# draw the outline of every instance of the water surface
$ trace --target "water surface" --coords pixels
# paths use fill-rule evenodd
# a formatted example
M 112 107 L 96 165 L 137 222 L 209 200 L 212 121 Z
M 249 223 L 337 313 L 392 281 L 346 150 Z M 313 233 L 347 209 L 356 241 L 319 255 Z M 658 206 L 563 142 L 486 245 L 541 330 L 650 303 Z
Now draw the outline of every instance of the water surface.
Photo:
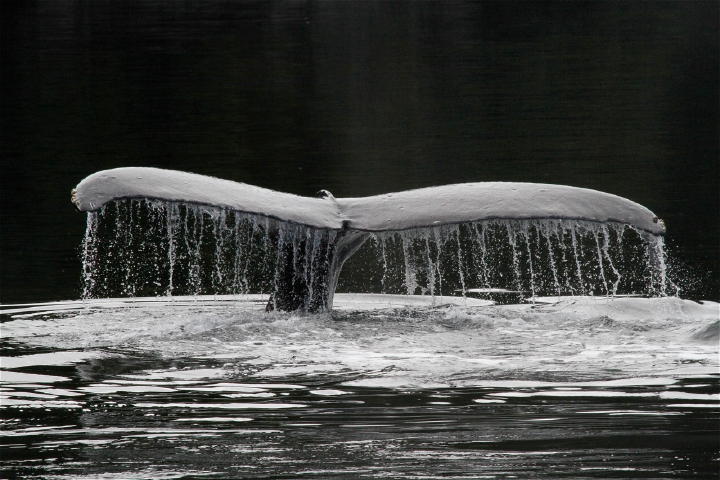
M 326 316 L 263 312 L 264 297 L 161 300 L 106 300 L 4 308 L 2 375 L 2 473 L 12 478 L 712 478 L 718 469 L 720 398 L 718 367 L 718 305 L 673 299 L 601 298 L 540 299 L 543 303 L 491 307 L 471 300 L 402 307 L 400 296 L 362 298 L 339 295 L 337 312 Z

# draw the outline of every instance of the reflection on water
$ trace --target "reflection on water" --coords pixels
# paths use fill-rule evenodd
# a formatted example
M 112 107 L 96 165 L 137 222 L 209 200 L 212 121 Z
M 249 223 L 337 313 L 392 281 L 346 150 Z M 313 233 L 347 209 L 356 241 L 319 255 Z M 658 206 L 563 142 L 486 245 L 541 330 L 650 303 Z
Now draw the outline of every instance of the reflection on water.
M 698 304 L 677 299 L 544 299 L 544 304 L 493 306 L 459 304 L 359 310 L 359 298 L 340 295 L 337 302 L 348 309 L 329 315 L 303 316 L 262 312 L 263 299 L 131 302 L 119 308 L 112 300 L 3 308 L 2 400 L 2 476 L 12 478 L 524 478 L 689 478 L 708 477 L 717 472 L 720 393 L 717 341 L 718 304 Z

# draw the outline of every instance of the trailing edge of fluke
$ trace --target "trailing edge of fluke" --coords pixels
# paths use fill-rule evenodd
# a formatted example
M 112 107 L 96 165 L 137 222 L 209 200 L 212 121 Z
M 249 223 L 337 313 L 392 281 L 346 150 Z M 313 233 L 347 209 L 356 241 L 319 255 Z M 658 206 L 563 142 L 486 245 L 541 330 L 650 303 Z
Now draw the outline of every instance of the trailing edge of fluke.
M 208 205 L 267 217 L 321 229 L 367 232 L 397 231 L 495 219 L 554 219 L 622 223 L 655 235 L 665 233 L 665 225 L 653 212 L 641 205 L 625 198 L 596 190 L 560 185 L 527 183 L 495 182 L 468 183 L 431 187 L 359 198 L 314 198 L 299 196 L 223 179 L 185 172 L 144 167 L 124 167 L 97 172 L 83 179 L 72 192 L 72 200 L 80 211 L 95 211 L 110 201 L 131 198 L 140 198 Z

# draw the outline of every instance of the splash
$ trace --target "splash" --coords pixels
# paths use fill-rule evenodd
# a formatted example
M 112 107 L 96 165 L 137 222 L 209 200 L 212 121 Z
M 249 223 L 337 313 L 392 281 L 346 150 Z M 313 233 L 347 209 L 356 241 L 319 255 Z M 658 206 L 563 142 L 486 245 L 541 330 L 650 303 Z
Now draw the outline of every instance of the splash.
M 461 293 L 465 295 L 470 287 L 499 288 L 521 291 L 532 297 L 540 295 L 607 295 L 632 294 L 660 296 L 677 293 L 677 289 L 668 277 L 666 256 L 662 237 L 650 235 L 623 224 L 567 220 L 503 220 L 499 219 L 397 232 L 376 233 L 375 252 L 362 259 L 363 265 L 371 262 L 373 257 L 382 258 L 382 288 L 384 292 L 429 295 Z M 351 286 L 358 288 L 357 283 L 350 281 Z
M 397 231 L 368 233 L 317 228 L 216 207 L 169 201 L 133 199 L 111 202 L 87 215 L 87 225 L 82 246 L 83 298 L 137 296 L 271 293 L 272 309 L 318 311 L 331 308 L 334 289 L 358 291 L 430 295 L 467 294 L 468 288 L 505 288 L 524 292 L 527 297 L 546 295 L 609 295 L 632 294 L 663 296 L 679 293 L 668 277 L 663 238 L 621 223 L 558 219 L 496 219 Z M 358 249 L 344 276 L 340 278 L 342 263 Z M 363 242 L 371 235 L 373 242 Z
M 282 222 L 265 217 L 217 208 L 172 202 L 133 199 L 109 204 L 94 212 L 88 212 L 86 230 L 82 248 L 83 272 L 83 297 L 139 296 L 266 293 L 278 290 L 282 282 L 290 282 L 290 288 L 298 287 L 297 296 L 305 300 L 301 308 L 311 310 L 320 299 L 318 293 L 326 291 L 325 276 L 317 274 L 328 269 L 335 232 Z

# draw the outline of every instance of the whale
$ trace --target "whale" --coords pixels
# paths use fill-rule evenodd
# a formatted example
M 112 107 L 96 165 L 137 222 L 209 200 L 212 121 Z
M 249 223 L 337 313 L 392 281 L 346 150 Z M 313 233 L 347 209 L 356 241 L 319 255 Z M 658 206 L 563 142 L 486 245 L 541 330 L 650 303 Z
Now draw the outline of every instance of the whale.
M 294 224 L 324 232 L 323 241 L 331 258 L 325 267 L 315 271 L 314 275 L 323 277 L 322 288 L 313 288 L 293 276 L 291 264 L 287 267 L 271 293 L 268 309 L 322 311 L 331 310 L 334 294 L 343 265 L 373 234 L 417 230 L 447 225 L 496 220 L 558 220 L 627 225 L 646 236 L 660 236 L 665 234 L 665 224 L 651 210 L 627 198 L 591 189 L 564 185 L 514 182 L 478 182 L 435 186 L 371 196 L 340 198 L 325 190 L 320 197 L 305 197 L 239 182 L 186 172 L 147 167 L 123 167 L 96 172 L 81 180 L 71 193 L 71 200 L 81 212 L 95 212 L 110 202 L 126 199 L 156 200 L 208 206 L 271 219 L 281 223 Z

